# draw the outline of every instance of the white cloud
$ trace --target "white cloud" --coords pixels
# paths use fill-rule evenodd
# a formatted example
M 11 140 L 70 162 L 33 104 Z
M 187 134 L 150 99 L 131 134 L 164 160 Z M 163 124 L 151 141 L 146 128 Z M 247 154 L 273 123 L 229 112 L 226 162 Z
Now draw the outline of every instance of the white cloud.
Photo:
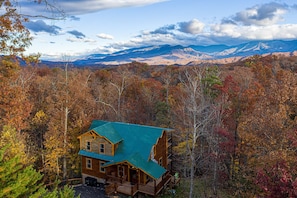
M 245 25 L 260 25 L 258 26 L 272 25 L 278 23 L 278 22 L 283 20 L 283 15 L 288 11 L 288 7 L 287 5 L 275 3 L 271 2 L 272 3 L 269 3 L 252 7 L 240 12 L 236 13 L 236 16 L 232 19 L 234 20 L 242 23 Z
M 297 24 L 287 24 L 285 25 L 274 25 L 262 27 L 259 27 L 255 26 L 251 28 L 252 27 L 245 27 L 241 29 L 241 37 L 244 38 L 254 40 L 264 40 L 283 39 L 296 39 L 297 37 Z
M 79 0 L 75 1 L 63 0 L 59 3 L 61 8 L 65 10 L 66 13 L 77 14 L 82 14 L 104 10 L 108 9 L 124 7 L 141 6 L 157 3 L 166 1 L 164 0 L 111 0 L 99 0 L 101 1 L 95 0 Z
M 45 11 L 48 11 L 48 14 L 53 15 L 62 11 L 68 15 L 76 15 L 87 14 L 103 10 L 115 8 L 126 7 L 142 6 L 152 4 L 163 2 L 169 0 L 99 0 L 58 0 L 60 1 L 54 0 L 49 0 L 45 1 L 51 6 L 46 6 L 43 0 L 40 4 L 35 1 L 20 0 L 19 2 L 21 7 L 21 12 L 24 14 L 30 14 L 35 13 L 37 16 L 39 14 L 46 15 Z
M 272 25 L 268 26 L 238 26 L 230 24 L 216 24 L 210 29 L 214 32 L 211 33 L 213 37 L 220 37 L 225 38 L 227 37 L 232 38 L 236 38 L 244 40 L 261 40 L 282 39 L 296 39 L 297 37 L 297 24 Z
M 179 23 L 181 33 L 182 32 L 183 32 L 191 34 L 198 34 L 202 32 L 204 28 L 204 23 L 201 22 L 197 19 L 192 19 L 191 21 L 187 22 L 183 22 Z
M 96 36 L 102 39 L 104 39 L 113 40 L 113 36 L 111 35 L 110 35 L 103 33 L 99 33 L 101 34 L 97 34 Z
M 92 43 L 96 43 L 96 40 L 91 39 L 87 38 L 82 38 L 73 37 L 65 39 L 70 42 L 77 42 Z
M 200 45 L 223 44 L 237 44 L 241 42 L 245 42 L 249 40 L 260 40 L 283 39 L 297 39 L 297 24 L 274 25 L 266 26 L 258 26 L 254 25 L 246 26 L 231 24 L 215 24 L 210 27 L 208 31 L 205 30 L 200 32 L 199 34 L 185 34 L 177 32 L 173 33 L 163 34 L 157 34 L 152 31 L 149 33 L 146 31 L 139 35 L 132 38 L 128 41 L 114 43 L 108 46 L 109 47 L 115 50 L 120 50 L 137 47 L 155 45 L 169 44 L 172 45 Z
M 213 35 L 215 35 L 221 37 L 228 37 L 237 38 L 241 36 L 241 34 L 239 30 L 237 25 L 231 24 L 216 24 L 212 26 L 211 25 L 211 30 L 210 34 Z

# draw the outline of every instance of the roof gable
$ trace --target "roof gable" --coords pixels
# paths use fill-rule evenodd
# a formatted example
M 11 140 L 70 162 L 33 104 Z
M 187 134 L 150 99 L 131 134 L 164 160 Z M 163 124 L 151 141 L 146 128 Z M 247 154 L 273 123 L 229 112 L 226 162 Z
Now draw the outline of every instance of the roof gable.
M 92 129 L 103 125 L 109 122 L 105 121 L 99 120 L 93 120 L 90 126 L 89 130 L 93 130 Z
M 116 131 L 111 123 L 105 123 L 105 124 L 97 126 L 91 129 L 99 135 L 104 137 L 109 141 L 114 144 L 116 144 L 123 140 L 123 139 L 120 134 Z
M 124 155 L 128 156 L 134 153 L 140 153 L 138 154 L 142 156 L 142 158 L 147 160 L 149 159 L 152 147 L 156 144 L 158 139 L 161 137 L 164 130 L 163 128 L 151 127 L 142 125 L 130 124 L 115 122 L 116 123 L 112 123 L 112 124 L 121 137 L 123 137 L 123 141 L 119 146 L 115 154 Z

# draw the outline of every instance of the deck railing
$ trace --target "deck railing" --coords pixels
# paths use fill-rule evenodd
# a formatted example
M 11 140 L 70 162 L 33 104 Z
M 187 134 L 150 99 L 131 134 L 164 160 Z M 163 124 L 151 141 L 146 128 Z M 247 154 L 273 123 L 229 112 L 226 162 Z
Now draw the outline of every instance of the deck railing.
M 144 185 L 145 184 L 139 184 L 139 192 L 150 195 L 154 196 L 155 194 L 155 187 L 152 185 L 148 184 Z
M 154 181 L 144 185 L 145 184 L 139 184 L 139 192 L 140 192 L 154 196 L 158 194 L 171 180 L 171 176 L 172 177 L 168 171 L 163 177 L 158 180 Z
M 140 192 L 149 195 L 154 196 L 160 193 L 160 191 L 166 187 L 171 181 L 173 176 L 168 172 L 166 174 L 162 176 L 163 177 L 157 180 L 153 181 L 152 181 L 146 184 L 131 184 L 130 182 L 124 181 L 120 178 L 119 178 L 112 176 L 108 176 L 108 181 L 110 184 L 110 189 L 106 191 L 111 191 L 113 190 L 123 194 L 125 194 L 129 196 L 133 196 L 138 192 Z
M 117 192 L 131 196 L 134 196 L 138 191 L 138 186 L 137 184 L 133 185 L 129 183 L 131 182 L 125 182 L 123 183 L 117 187 Z

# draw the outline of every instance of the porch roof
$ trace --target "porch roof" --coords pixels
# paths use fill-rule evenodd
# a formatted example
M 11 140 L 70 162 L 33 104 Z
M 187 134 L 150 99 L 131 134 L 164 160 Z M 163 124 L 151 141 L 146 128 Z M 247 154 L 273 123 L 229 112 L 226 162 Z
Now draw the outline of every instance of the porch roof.
M 141 155 L 137 153 L 134 153 L 126 159 L 120 159 L 108 162 L 104 164 L 104 167 L 119 164 L 126 162 L 133 166 L 133 167 L 138 168 L 151 177 L 155 179 L 157 179 L 161 177 L 165 172 L 166 174 L 166 169 L 165 169 L 161 166 L 151 160 L 146 161 L 148 160 L 143 159 Z
M 138 168 L 151 177 L 155 179 L 157 179 L 161 177 L 165 172 L 166 174 L 166 169 L 151 160 L 144 160 L 140 154 L 136 153 L 135 153 L 130 156 L 126 158 L 123 158 L 123 156 L 112 156 L 104 155 L 84 150 L 80 150 L 78 154 L 84 156 L 97 159 L 104 161 L 108 161 L 104 164 L 104 168 L 113 165 L 120 164 L 125 162 L 129 163 L 132 167 Z

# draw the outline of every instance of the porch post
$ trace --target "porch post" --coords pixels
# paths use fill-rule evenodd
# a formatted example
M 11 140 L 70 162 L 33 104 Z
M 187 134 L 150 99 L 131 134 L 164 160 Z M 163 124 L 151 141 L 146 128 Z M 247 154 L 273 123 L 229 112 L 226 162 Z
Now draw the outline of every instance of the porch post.
M 137 170 L 138 179 L 137 186 L 137 190 L 139 190 L 140 178 L 140 172 L 138 168 Z
M 156 179 L 154 179 L 154 196 L 156 196 Z

